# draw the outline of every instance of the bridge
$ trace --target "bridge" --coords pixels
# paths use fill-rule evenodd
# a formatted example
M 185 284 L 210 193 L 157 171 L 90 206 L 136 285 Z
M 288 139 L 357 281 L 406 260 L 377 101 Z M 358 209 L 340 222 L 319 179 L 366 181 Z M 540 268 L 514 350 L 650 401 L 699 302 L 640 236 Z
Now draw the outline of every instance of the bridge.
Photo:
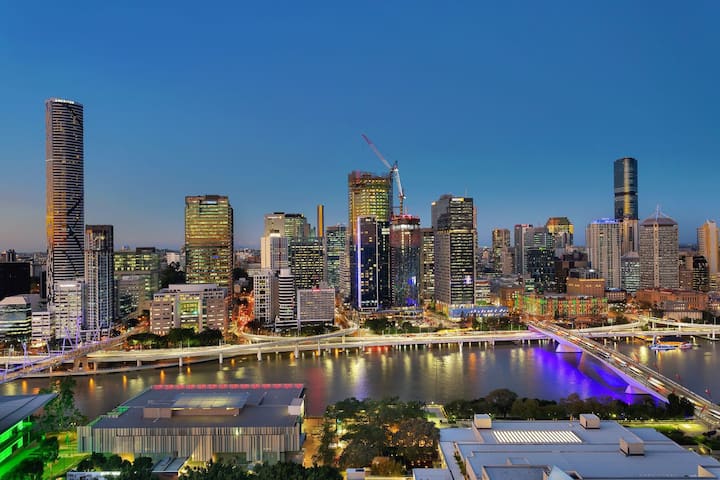
M 598 360 L 625 381 L 628 385 L 625 391 L 630 394 L 649 394 L 662 401 L 667 402 L 667 397 L 671 392 L 687 399 L 694 405 L 696 417 L 700 419 L 712 427 L 720 427 L 720 407 L 711 401 L 646 366 L 615 350 L 584 337 L 581 333 L 565 329 L 553 324 L 531 321 L 527 321 L 528 327 L 533 330 L 554 340 L 558 343 L 557 352 L 583 352 Z
M 0 356 L 0 363 L 4 363 L 5 368 L 0 370 L 0 384 L 9 382 L 49 370 L 68 362 L 74 362 L 94 352 L 115 348 L 123 344 L 128 336 L 146 331 L 142 326 L 130 330 L 118 336 L 99 341 L 85 343 L 66 351 L 56 352 L 50 352 L 46 355 Z

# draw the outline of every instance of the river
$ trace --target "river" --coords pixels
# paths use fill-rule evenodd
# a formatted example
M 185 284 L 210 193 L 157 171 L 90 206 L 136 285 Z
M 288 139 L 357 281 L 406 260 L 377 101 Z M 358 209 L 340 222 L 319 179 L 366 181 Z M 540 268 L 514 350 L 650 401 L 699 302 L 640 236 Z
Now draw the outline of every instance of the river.
M 377 349 L 364 352 L 330 353 L 316 356 L 308 352 L 296 360 L 287 355 L 266 355 L 261 362 L 251 356 L 228 359 L 221 365 L 216 361 L 185 366 L 141 371 L 76 377 L 76 404 L 91 420 L 154 384 L 165 383 L 302 383 L 306 385 L 306 408 L 309 415 L 321 415 L 327 404 L 353 396 L 358 398 L 396 396 L 402 399 L 440 403 L 459 398 L 478 398 L 497 388 L 508 388 L 523 396 L 557 400 L 574 392 L 585 398 L 592 396 L 611 396 L 630 402 L 636 397 L 624 393 L 625 384 L 597 361 L 586 355 L 574 353 L 555 354 L 552 343 L 527 345 L 498 345 L 494 347 L 464 347 L 461 352 L 457 346 L 427 349 Z M 698 393 L 710 396 L 715 392 L 720 398 L 720 344 L 700 340 L 698 347 L 691 350 L 654 352 L 639 342 L 629 343 L 617 342 L 617 349 Z M 49 379 L 36 378 L 20 380 L 0 386 L 0 394 L 11 395 L 34 393 L 49 384 Z

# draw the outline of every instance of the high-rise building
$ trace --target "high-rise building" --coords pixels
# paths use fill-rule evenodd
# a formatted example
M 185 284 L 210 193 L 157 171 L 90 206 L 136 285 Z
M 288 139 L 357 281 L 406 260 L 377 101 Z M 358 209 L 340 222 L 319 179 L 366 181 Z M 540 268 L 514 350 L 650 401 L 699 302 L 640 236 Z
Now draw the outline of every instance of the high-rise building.
M 698 253 L 706 259 L 710 276 L 716 276 L 720 271 L 720 231 L 715 221 L 711 220 L 706 220 L 697 230 Z
M 269 269 L 262 269 L 253 274 L 253 290 L 254 302 L 253 307 L 254 319 L 263 326 L 268 327 L 273 326 L 275 315 L 273 300 L 275 293 L 275 273 Z
M 85 282 L 86 288 L 85 329 L 90 330 L 106 329 L 111 326 L 116 316 L 116 304 L 114 276 L 114 258 L 113 249 L 114 245 L 112 225 L 87 225 L 85 229 Z
M 553 236 L 554 248 L 559 249 L 563 249 L 573 245 L 574 230 L 574 226 L 567 217 L 550 217 L 547 221 L 545 226 L 548 232 Z
M 25 295 L 10 296 L 0 300 L 0 338 L 28 339 L 31 335 L 32 331 L 32 313 L 39 310 L 40 296 L 37 294 L 27 294 Z
M 707 261 L 703 255 L 694 255 L 692 261 L 693 273 L 691 290 L 706 292 L 710 290 L 709 271 L 709 267 Z
M 325 232 L 324 209 L 324 205 L 318 204 L 316 208 L 317 214 L 316 236 L 322 238 Z
M 390 302 L 389 229 L 389 222 L 391 213 L 392 181 L 390 175 L 378 176 L 364 172 L 354 171 L 348 175 L 348 253 L 350 269 L 351 302 L 355 308 L 362 310 L 375 310 Z
M 390 287 L 393 307 L 417 307 L 419 302 L 420 264 L 421 260 L 422 234 L 420 228 L 420 218 L 412 215 L 394 215 L 390 224 L 390 261 L 391 265 L 390 272 L 391 276 Z
M 114 252 L 114 258 L 115 280 L 117 284 L 118 314 L 121 317 L 135 313 L 140 310 L 148 309 L 154 293 L 161 289 L 160 271 L 165 255 L 154 247 L 140 247 L 133 250 L 125 250 Z
M 492 230 L 492 258 L 493 268 L 496 273 L 502 273 L 503 259 L 503 252 L 510 248 L 511 242 L 509 229 L 496 228 Z
M 344 299 L 349 293 L 349 273 L 346 253 L 347 231 L 345 225 L 327 226 L 324 239 L 326 252 L 325 255 L 325 276 L 326 282 L 338 292 Z
M 335 293 L 334 290 L 326 285 L 322 285 L 318 288 L 297 290 L 297 318 L 298 326 L 313 324 L 321 324 L 332 325 L 334 321 Z
M 55 337 L 59 339 L 62 338 L 74 341 L 80 341 L 85 324 L 85 285 L 84 280 L 80 279 L 71 281 L 55 282 L 54 293 L 55 300 L 49 306 L 49 310 L 52 316 L 55 327 Z
M 76 102 L 54 98 L 46 101 L 46 222 L 48 251 L 47 270 L 48 300 L 55 301 L 54 289 L 56 283 L 72 281 L 84 277 L 84 161 L 83 106 Z
M 421 231 L 422 238 L 421 259 L 421 268 L 420 275 L 421 281 L 420 296 L 424 302 L 434 300 L 434 232 L 432 228 L 423 228 Z
M 637 159 L 626 157 L 614 161 L 614 210 L 616 219 L 629 219 L 638 220 L 638 186 Z
M 634 251 L 624 254 L 621 258 L 621 288 L 627 291 L 628 293 L 633 294 L 640 289 L 640 261 L 639 254 Z
M 525 246 L 524 244 L 526 231 L 533 228 L 532 224 L 516 224 L 514 227 L 514 236 L 515 258 L 515 273 L 521 275 L 525 275 L 527 272 L 524 260 L 525 260 Z
M 227 196 L 213 195 L 187 196 L 185 200 L 185 234 L 186 268 L 187 282 L 191 284 L 214 284 L 232 291 L 233 247 L 233 211 Z
M 288 268 L 289 263 L 288 256 L 288 238 L 277 232 L 272 232 L 261 238 L 261 268 L 270 270 L 276 272 L 283 268 Z
M 297 327 L 296 310 L 296 286 L 294 277 L 290 269 L 281 269 L 277 275 L 277 313 L 274 325 L 276 329 L 281 329 Z
M 388 230 L 388 222 L 378 222 L 375 217 L 369 216 L 367 217 L 358 217 L 355 229 L 356 242 L 353 248 L 353 256 L 351 260 L 351 303 L 355 309 L 365 311 L 373 311 L 382 307 L 383 295 L 389 294 L 389 285 L 385 278 L 388 274 L 389 265 L 381 269 L 383 261 L 387 261 L 388 253 L 383 250 L 387 248 L 387 241 L 383 240 L 384 230 Z
M 673 219 L 662 214 L 659 210 L 641 223 L 639 236 L 640 240 L 639 250 L 640 264 L 640 289 L 659 288 L 679 288 L 679 275 L 678 260 L 679 256 L 678 241 L 678 225 Z
M 378 221 L 389 222 L 391 214 L 392 180 L 389 175 L 378 176 L 365 172 L 354 171 L 348 175 L 348 238 L 354 239 L 358 217 L 374 217 Z
M 532 277 L 535 282 L 537 289 L 541 291 L 553 291 L 555 288 L 554 282 L 555 278 L 554 267 L 554 236 L 550 234 L 547 227 L 528 227 L 523 229 L 522 256 L 523 274 Z
M 444 195 L 431 205 L 434 235 L 434 270 L 436 307 L 451 315 L 454 309 L 474 306 L 475 268 L 475 262 L 477 239 L 476 231 L 474 227 L 474 216 L 473 199 L 468 197 L 454 197 L 450 195 Z
M 605 281 L 606 289 L 622 288 L 621 253 L 621 223 L 615 219 L 603 218 L 594 221 L 588 225 L 586 232 L 586 238 L 589 260 L 592 268 L 596 270 Z
M 570 277 L 571 271 L 581 269 L 587 269 L 588 265 L 588 258 L 586 253 L 576 250 L 563 253 L 555 259 L 555 290 L 559 293 L 566 293 L 567 289 L 567 279 Z
M 310 235 L 310 227 L 304 215 L 297 213 L 274 212 L 265 215 L 264 236 L 268 236 L 274 233 L 278 233 L 282 236 L 288 239 L 299 238 L 308 238 Z
M 309 289 L 318 287 L 320 283 L 324 281 L 324 248 L 322 238 L 312 237 L 298 238 L 289 240 L 288 251 L 288 261 L 289 267 L 295 280 L 295 285 L 297 289 Z

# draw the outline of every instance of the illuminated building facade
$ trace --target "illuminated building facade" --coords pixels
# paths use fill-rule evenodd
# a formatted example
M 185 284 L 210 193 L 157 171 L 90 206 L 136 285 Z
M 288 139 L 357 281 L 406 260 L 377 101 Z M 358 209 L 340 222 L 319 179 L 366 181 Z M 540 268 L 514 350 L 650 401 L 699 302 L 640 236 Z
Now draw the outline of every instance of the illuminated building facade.
M 348 175 L 348 250 L 350 269 L 351 304 L 358 310 L 376 310 L 390 304 L 389 223 L 391 212 L 392 180 L 389 175 L 378 176 L 365 172 L 354 171 Z
M 523 235 L 522 251 L 523 257 L 523 275 L 527 275 L 533 279 L 537 290 L 541 291 L 554 291 L 555 274 L 554 239 L 546 227 L 528 227 L 522 229 Z
M 516 224 L 514 227 L 514 237 L 515 259 L 515 274 L 524 275 L 527 273 L 525 262 L 525 246 L 524 244 L 527 231 L 533 228 L 532 224 Z
M 188 457 L 195 462 L 207 462 L 218 457 L 244 464 L 252 464 L 265 461 L 271 463 L 289 461 L 302 455 L 302 444 L 304 437 L 302 426 L 305 414 L 305 390 L 303 384 L 227 384 L 155 385 L 85 426 L 78 427 L 78 452 L 104 452 L 125 455 L 161 457 Z
M 419 303 L 420 268 L 422 241 L 422 234 L 420 228 L 420 217 L 408 215 L 397 215 L 392 217 L 390 225 L 390 272 L 391 276 L 390 287 L 393 307 L 417 307 Z
M 348 263 L 346 254 L 347 230 L 344 225 L 327 226 L 324 239 L 325 245 L 325 276 L 326 282 L 338 292 L 344 299 L 349 293 L 349 276 Z
M 716 276 L 720 271 L 720 232 L 715 221 L 707 220 L 702 226 L 697 229 L 698 253 L 704 257 L 707 261 L 710 276 Z
M 32 331 L 32 313 L 39 310 L 40 296 L 37 294 L 28 294 L 24 295 L 10 296 L 0 300 L 0 338 L 28 339 L 31 335 Z
M 637 159 L 627 157 L 619 159 L 614 162 L 614 219 L 629 219 L 638 220 L 638 188 Z
M 275 318 L 275 312 L 273 302 L 275 287 L 275 273 L 268 269 L 262 269 L 253 274 L 253 295 L 254 299 L 253 310 L 255 320 L 265 327 L 272 326 Z
M 540 295 L 532 294 L 520 297 L 522 303 L 519 310 L 526 314 L 538 316 L 551 317 L 557 316 L 561 318 L 569 318 L 581 316 L 591 316 L 606 315 L 608 311 L 607 297 L 573 296 L 560 294 L 546 295 Z
M 389 243 L 389 222 L 378 222 L 375 217 L 359 217 L 355 226 L 356 242 L 351 260 L 351 303 L 355 309 L 363 311 L 373 311 L 388 307 L 390 302 Z
M 420 295 L 423 301 L 430 301 L 434 299 L 434 287 L 435 283 L 434 276 L 434 232 L 432 228 L 421 228 L 422 239 L 421 256 L 421 273 L 420 271 L 421 284 Z
M 510 233 L 508 229 L 496 228 L 492 230 L 492 258 L 493 268 L 496 273 L 503 273 L 503 253 L 509 249 L 511 244 Z
M 328 285 L 322 285 L 318 288 L 297 290 L 297 318 L 299 326 L 314 324 L 321 324 L 332 325 L 334 321 L 335 293 L 334 289 L 326 287 Z
M 288 238 L 283 236 L 278 232 L 272 232 L 261 238 L 261 268 L 270 270 L 276 272 L 283 268 L 288 268 Z
M 85 323 L 88 330 L 106 329 L 111 326 L 116 316 L 116 292 L 114 278 L 113 225 L 87 225 L 85 229 L 85 268 L 86 296 Z
M 134 250 L 120 251 L 114 253 L 114 263 L 115 279 L 117 283 L 118 311 L 119 316 L 122 317 L 144 309 L 149 309 L 149 304 L 152 300 L 152 295 L 161 288 L 160 273 L 164 255 L 153 247 L 141 247 Z
M 289 267 L 295 279 L 296 288 L 301 289 L 309 289 L 317 287 L 324 279 L 324 248 L 322 238 L 312 237 L 298 238 L 289 240 L 288 253 L 288 259 Z
M 232 289 L 233 247 L 233 211 L 227 196 L 212 195 L 190 196 L 185 198 L 185 235 L 186 269 L 187 282 L 197 284 L 213 283 L 228 289 Z
M 276 314 L 274 325 L 276 330 L 297 327 L 296 310 L 296 304 L 297 300 L 296 293 L 296 284 L 294 276 L 290 269 L 282 269 L 276 274 L 277 290 L 277 294 L 276 299 L 277 303 Z
M 288 239 L 298 239 L 310 237 L 310 227 L 305 216 L 299 213 L 274 212 L 270 214 L 265 214 L 264 236 L 268 236 L 274 233 L 278 233 L 282 236 Z
M 638 252 L 630 252 L 621 256 L 621 288 L 631 294 L 634 294 L 640 287 L 640 260 Z
M 679 275 L 678 260 L 679 256 L 678 239 L 678 224 L 673 219 L 662 214 L 658 210 L 655 214 L 642 222 L 640 226 L 640 249 L 639 253 L 640 263 L 640 289 L 657 288 L 679 288 Z
M 55 301 L 54 289 L 57 282 L 73 281 L 84 277 L 84 140 L 83 105 L 72 101 L 52 98 L 46 101 L 46 222 L 48 251 L 47 272 L 48 300 Z
M 574 226 L 567 217 L 550 217 L 547 221 L 545 226 L 549 234 L 553 236 L 554 248 L 565 248 L 573 245 L 574 230 Z
M 605 279 L 607 289 L 618 289 L 622 287 L 621 255 L 621 222 L 614 219 L 605 218 L 596 220 L 589 224 L 586 231 L 586 238 L 588 250 L 589 261 L 592 268 L 599 272 L 600 276 Z
M 226 306 L 227 289 L 214 284 L 182 284 L 170 286 L 157 292 L 154 296 L 150 311 L 150 332 L 160 335 L 165 335 L 173 328 L 191 328 L 198 332 L 207 329 L 217 329 L 224 333 L 227 323 L 228 312 Z
M 54 292 L 55 301 L 49 304 L 49 310 L 53 318 L 55 329 L 55 337 L 59 339 L 64 338 L 70 340 L 80 340 L 81 332 L 85 326 L 85 284 L 84 280 L 73 280 L 75 281 L 55 282 Z
M 475 264 L 477 236 L 474 226 L 474 216 L 473 199 L 468 197 L 454 197 L 450 195 L 444 195 L 432 204 L 432 213 L 434 236 L 434 271 L 436 308 L 446 312 L 458 307 L 474 305 L 475 296 L 474 292 L 476 271 Z

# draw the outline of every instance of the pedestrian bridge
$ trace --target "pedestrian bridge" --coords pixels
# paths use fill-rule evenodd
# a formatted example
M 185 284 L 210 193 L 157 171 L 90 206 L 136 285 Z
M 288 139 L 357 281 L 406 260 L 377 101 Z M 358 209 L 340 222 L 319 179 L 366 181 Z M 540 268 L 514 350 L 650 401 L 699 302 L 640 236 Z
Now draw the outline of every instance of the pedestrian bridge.
M 588 354 L 598 360 L 627 383 L 626 394 L 648 394 L 664 402 L 668 402 L 667 397 L 670 393 L 686 398 L 694 405 L 696 417 L 713 427 L 720 426 L 720 407 L 708 399 L 694 392 L 648 367 L 613 349 L 600 344 L 573 331 L 568 330 L 553 324 L 528 321 L 527 325 L 532 330 L 554 340 L 558 345 L 556 352 L 580 352 Z

